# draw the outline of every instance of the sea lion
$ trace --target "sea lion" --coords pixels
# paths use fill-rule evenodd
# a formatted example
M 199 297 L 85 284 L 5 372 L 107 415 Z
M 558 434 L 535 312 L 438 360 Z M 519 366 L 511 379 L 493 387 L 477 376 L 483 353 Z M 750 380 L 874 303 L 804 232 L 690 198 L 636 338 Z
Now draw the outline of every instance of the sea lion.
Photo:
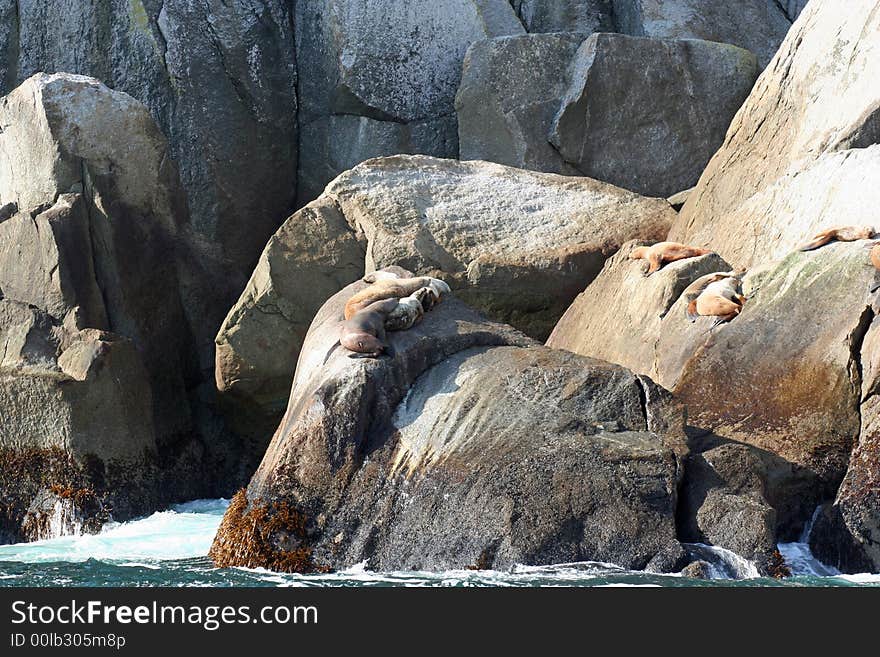
M 649 276 L 659 270 L 663 264 L 687 258 L 710 254 L 711 250 L 690 246 L 675 242 L 659 242 L 650 246 L 643 246 L 633 249 L 629 256 L 630 259 L 647 259 L 649 266 L 645 275 Z
M 340 345 L 353 352 L 369 357 L 377 357 L 387 350 L 385 322 L 388 316 L 397 308 L 398 299 L 392 298 L 373 302 L 357 312 L 350 318 L 341 323 L 340 330 L 340 339 L 330 349 L 325 357 L 324 363 L 336 346 Z
M 353 295 L 346 304 L 344 310 L 344 316 L 346 320 L 351 318 L 355 313 L 372 303 L 379 300 L 393 298 L 399 299 L 409 296 L 421 288 L 430 288 L 436 293 L 435 303 L 440 300 L 442 296 L 451 292 L 450 287 L 443 281 L 435 278 L 424 276 L 426 277 L 398 278 L 380 278 L 368 287 Z
M 819 232 L 808 242 L 797 248 L 800 251 L 807 251 L 819 248 L 834 240 L 844 242 L 848 242 L 873 238 L 876 234 L 873 228 L 869 226 L 839 226 Z
M 718 317 L 712 328 L 722 322 L 730 321 L 740 313 L 746 300 L 739 292 L 740 279 L 734 276 L 726 276 L 709 283 L 695 300 L 695 306 L 696 314 L 700 316 L 713 316 Z
M 709 284 L 728 278 L 737 276 L 732 270 L 731 272 L 715 272 L 703 275 L 695 280 L 683 291 L 681 295 L 687 303 L 685 311 L 688 318 L 692 323 L 699 316 L 696 309 L 696 301 Z
M 436 294 L 432 288 L 426 287 L 419 289 L 409 296 L 400 299 L 397 306 L 385 319 L 385 331 L 396 331 L 409 329 L 421 319 L 426 311 L 433 307 Z

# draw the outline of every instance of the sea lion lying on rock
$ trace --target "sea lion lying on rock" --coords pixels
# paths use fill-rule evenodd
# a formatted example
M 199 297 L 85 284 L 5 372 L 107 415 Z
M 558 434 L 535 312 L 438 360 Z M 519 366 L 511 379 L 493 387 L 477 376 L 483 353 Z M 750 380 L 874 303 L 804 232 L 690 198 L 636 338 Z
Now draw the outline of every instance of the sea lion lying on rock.
M 817 233 L 809 242 L 797 248 L 800 251 L 807 251 L 819 248 L 834 240 L 844 242 L 848 242 L 873 238 L 876 234 L 873 228 L 869 226 L 839 226 Z
M 351 318 L 345 320 L 340 327 L 340 340 L 333 346 L 328 354 L 339 344 L 350 351 L 370 357 L 377 357 L 387 350 L 385 322 L 388 317 L 399 305 L 399 299 L 393 298 L 374 302 L 355 313 Z
M 676 242 L 659 242 L 651 246 L 636 247 L 629 255 L 629 259 L 645 259 L 650 263 L 645 276 L 649 276 L 659 270 L 663 264 L 687 258 L 700 256 L 712 253 L 711 250 L 690 246 Z
M 715 325 L 723 321 L 729 321 L 740 313 L 746 299 L 739 291 L 740 279 L 736 272 L 730 272 L 716 272 L 704 275 L 697 279 L 686 288 L 682 295 L 687 302 L 686 313 L 691 322 L 695 321 L 698 316 L 718 316 Z
M 409 296 L 422 288 L 431 288 L 435 294 L 434 304 L 440 300 L 444 294 L 450 294 L 451 288 L 442 280 L 430 277 L 392 278 L 387 276 L 388 272 L 381 272 L 382 276 L 378 278 L 373 274 L 363 279 L 373 284 L 354 295 L 345 305 L 344 316 L 346 320 L 350 319 L 355 313 L 376 301 L 392 298 L 401 299 Z

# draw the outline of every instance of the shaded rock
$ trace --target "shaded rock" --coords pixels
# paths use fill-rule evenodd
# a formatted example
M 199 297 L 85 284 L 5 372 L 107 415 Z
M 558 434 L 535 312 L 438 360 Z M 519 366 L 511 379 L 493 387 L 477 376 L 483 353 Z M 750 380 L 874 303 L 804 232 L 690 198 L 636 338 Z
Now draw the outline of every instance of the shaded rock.
M 258 436 L 262 441 L 261 449 L 251 450 L 257 459 L 262 456 L 265 442 L 277 426 L 286 406 L 297 358 L 310 323 L 323 303 L 341 288 L 364 274 L 364 246 L 355 236 L 335 202 L 323 196 L 291 216 L 269 241 L 252 276 L 240 299 L 228 314 L 216 338 L 216 386 L 234 410 L 229 415 L 239 434 Z
M 847 472 L 832 504 L 826 505 L 818 515 L 809 538 L 811 547 L 816 555 L 825 562 L 845 572 L 877 572 L 880 568 L 880 398 L 878 394 L 880 351 L 880 317 L 874 316 L 861 347 L 862 384 L 861 429 L 858 442 L 851 456 Z M 876 300 L 872 310 L 877 313 Z
M 48 529 L 69 530 L 74 522 L 84 523 L 90 517 L 93 530 L 103 522 L 95 518 L 96 508 L 111 507 L 117 520 L 154 510 L 164 500 L 154 463 L 157 455 L 150 381 L 141 356 L 130 340 L 93 329 L 67 329 L 34 306 L 0 298 L 0 409 L 0 449 L 4 464 L 0 487 L 5 506 L 0 517 L 0 541 L 9 542 L 47 538 Z M 49 505 L 40 502 L 39 491 L 52 486 L 93 491 L 89 496 Z M 198 485 L 181 482 L 163 493 L 171 496 L 199 491 Z
M 723 0 L 612 0 L 615 20 L 619 31 L 632 35 L 659 38 L 690 39 L 701 39 L 733 44 L 756 54 L 761 68 L 766 67 L 787 34 L 793 19 L 781 3 L 774 0 L 740 0 L 734 3 Z M 791 0 L 791 5 L 803 0 Z
M 366 160 L 380 155 L 407 154 L 419 153 L 440 157 L 455 157 L 458 153 L 457 121 L 454 115 L 406 123 L 377 120 L 373 118 L 349 115 L 332 115 L 315 119 L 300 136 L 301 162 L 299 177 L 302 201 L 307 201 L 318 197 L 328 183 L 343 171 L 350 169 Z
M 436 275 L 448 281 L 460 298 L 498 320 L 508 322 L 532 336 L 543 339 L 579 291 L 597 274 L 606 258 L 628 239 L 659 240 L 674 213 L 664 200 L 648 199 L 597 181 L 529 172 L 482 162 L 459 162 L 415 156 L 397 156 L 369 161 L 341 175 L 327 187 L 326 195 L 336 201 L 350 225 L 367 239 L 366 271 L 397 264 L 419 275 Z
M 569 81 L 567 71 L 568 65 L 584 38 L 583 34 L 539 34 L 478 41 L 469 48 L 464 61 L 462 77 L 455 104 L 458 121 L 459 155 L 462 160 L 485 160 L 526 169 L 571 175 L 580 175 L 576 168 L 566 163 L 548 140 L 553 120 Z
M 6 93 L 37 71 L 78 73 L 91 76 L 143 102 L 168 138 L 168 156 L 179 166 L 191 217 L 187 224 L 198 238 L 199 259 L 211 275 L 218 300 L 205 309 L 210 330 L 202 336 L 207 349 L 224 313 L 242 287 L 266 241 L 294 205 L 296 180 L 296 66 L 290 4 L 281 0 L 247 0 L 231 3 L 214 0 L 196 3 L 185 0 L 116 0 L 52 3 L 35 0 L 15 1 L 14 41 L 10 42 L 7 75 L 0 78 L 0 92 Z
M 167 144 L 146 109 L 128 95 L 111 90 L 95 80 L 79 76 L 39 74 L 0 101 L 0 123 L 7 126 L 0 135 L 0 198 L 15 200 L 19 208 L 37 208 L 32 230 L 26 214 L 0 224 L 4 241 L 0 248 L 3 259 L 0 287 L 6 297 L 40 306 L 61 322 L 77 306 L 82 316 L 77 328 L 107 329 L 131 339 L 143 354 L 153 382 L 156 426 L 161 441 L 191 430 L 185 379 L 193 373 L 192 336 L 183 310 L 177 264 L 181 252 L 177 243 L 183 214 L 176 172 L 166 156 Z M 38 211 L 69 190 L 81 190 L 85 202 L 69 196 L 43 214 Z
M 670 204 L 676 211 L 680 211 L 683 206 L 686 202 L 688 198 L 693 190 L 692 188 L 676 193 L 666 199 Z
M 797 19 L 807 4 L 808 0 L 783 0 L 779 3 L 784 8 L 789 19 L 793 22 Z
M 678 511 L 679 536 L 682 540 L 720 546 L 756 563 L 762 573 L 769 574 L 775 565 L 777 542 L 797 539 L 820 497 L 816 477 L 805 469 L 796 467 L 773 454 L 744 444 L 728 442 L 716 443 L 687 458 Z
M 302 132 L 299 197 L 301 204 L 316 198 L 328 182 L 345 169 L 369 157 L 392 154 L 402 150 L 451 157 L 457 156 L 457 144 L 448 137 L 455 134 L 453 100 L 460 80 L 462 59 L 469 44 L 480 39 L 525 32 L 510 5 L 503 0 L 453 0 L 442 4 L 426 0 L 396 0 L 368 6 L 349 0 L 307 0 L 297 3 L 295 20 L 299 68 L 310 73 L 300 77 L 298 91 Z M 342 122 L 344 129 L 339 135 L 332 124 Z M 333 171 L 333 162 L 339 162 L 342 167 Z M 350 114 L 348 119 L 331 118 Z
M 154 511 L 170 502 L 221 494 L 249 473 L 236 472 L 241 446 L 222 430 L 200 435 L 192 414 L 200 377 L 195 335 L 204 328 L 204 313 L 196 292 L 206 286 L 187 236 L 185 200 L 163 136 L 145 107 L 126 94 L 111 90 L 94 79 L 68 74 L 36 75 L 0 101 L 0 194 L 7 214 L 0 227 L 0 447 L 11 465 L 8 479 L 0 481 L 0 496 L 10 501 L 0 522 L 5 541 L 44 537 L 45 505 L 37 504 L 38 514 L 21 525 L 38 492 L 53 486 L 90 490 L 116 521 Z M 69 519 L 77 514 L 67 501 L 60 513 Z M 65 530 L 70 522 L 47 525 Z
M 103 298 L 97 283 L 91 239 L 88 203 L 81 194 L 61 194 L 55 204 L 33 216 L 28 212 L 18 212 L 0 224 L 0 288 L 8 298 L 26 300 L 61 321 L 69 320 L 76 327 L 106 329 L 109 325 Z
M 611 0 L 510 0 L 524 26 L 529 33 L 578 32 L 587 34 L 602 31 L 614 31 L 612 4 Z
M 571 65 L 571 81 L 554 121 L 550 139 L 565 160 L 584 174 L 646 195 L 667 196 L 695 185 L 706 164 L 721 144 L 731 120 L 748 94 L 757 74 L 755 59 L 751 53 L 731 45 L 694 40 L 665 40 L 638 38 L 600 32 L 592 36 L 581 45 Z M 620 84 L 621 79 L 639 80 L 638 84 Z
M 856 0 L 842 13 L 837 2 L 818 0 L 809 3 L 731 125 L 726 141 L 711 160 L 670 233 L 669 239 L 715 248 L 735 266 L 750 266 L 767 256 L 778 257 L 777 248 L 786 248 L 786 242 L 813 228 L 813 222 L 826 224 L 855 223 L 863 208 L 845 219 L 838 212 L 848 213 L 856 204 L 849 197 L 858 185 L 858 197 L 876 185 L 862 186 L 860 158 L 874 159 L 877 155 L 832 153 L 870 147 L 880 136 L 880 94 L 872 81 L 880 75 L 880 60 L 873 55 L 880 37 L 880 16 L 871 0 Z M 830 199 L 818 197 L 814 186 L 828 176 L 832 182 L 820 185 L 824 195 L 838 190 L 829 212 L 821 210 Z M 792 218 L 805 211 L 807 219 L 798 219 L 793 232 L 789 227 Z M 798 175 L 806 171 L 807 178 L 801 183 Z
M 611 561 L 627 567 L 643 568 L 659 553 L 672 553 L 677 545 L 673 516 L 683 442 L 681 410 L 669 403 L 668 394 L 620 367 L 541 347 L 512 328 L 486 320 L 453 297 L 437 306 L 413 329 L 391 334 L 394 358 L 351 358 L 338 349 L 320 366 L 335 339 L 344 302 L 366 284 L 356 282 L 333 297 L 317 314 L 301 353 L 288 409 L 256 475 L 225 516 L 210 554 L 219 566 L 246 565 L 298 571 L 348 566 L 365 560 L 375 569 L 445 569 L 472 566 L 502 568 L 517 563 L 554 563 L 585 560 Z

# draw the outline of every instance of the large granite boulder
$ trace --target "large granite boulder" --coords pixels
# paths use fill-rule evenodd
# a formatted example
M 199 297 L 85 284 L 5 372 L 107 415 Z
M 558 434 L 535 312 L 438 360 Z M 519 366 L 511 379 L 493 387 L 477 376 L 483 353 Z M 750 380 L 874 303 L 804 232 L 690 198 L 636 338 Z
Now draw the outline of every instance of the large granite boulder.
M 675 214 L 664 200 L 645 198 L 593 180 L 534 173 L 483 162 L 466 163 L 415 156 L 400 156 L 371 160 L 336 178 L 323 196 L 288 219 L 268 245 L 244 293 L 228 315 L 217 336 L 216 379 L 231 416 L 239 418 L 247 433 L 269 438 L 286 406 L 296 362 L 305 331 L 322 302 L 344 285 L 377 268 L 398 265 L 422 275 L 435 275 L 447 280 L 459 296 L 497 320 L 506 321 L 542 340 L 580 290 L 600 269 L 604 260 L 629 238 L 661 240 Z
M 614 16 L 619 31 L 630 35 L 677 39 L 702 39 L 737 45 L 754 53 L 757 57 L 761 68 L 765 67 L 774 55 L 788 32 L 793 17 L 779 0 L 738 0 L 734 3 L 727 0 L 612 0 Z M 787 4 L 795 5 L 803 0 L 789 0 Z M 796 6 L 791 6 L 792 13 L 796 12 Z
M 185 304 L 187 286 L 200 284 L 188 262 L 194 260 L 185 233 L 186 203 L 165 140 L 146 108 L 125 93 L 111 90 L 92 78 L 66 74 L 38 74 L 0 100 L 0 217 L 0 296 L 7 309 L 0 330 L 6 336 L 0 421 L 0 445 L 14 463 L 33 452 L 41 456 L 20 474 L 34 484 L 0 491 L 16 499 L 6 523 L 13 527 L 45 484 L 93 489 L 113 507 L 113 517 L 119 520 L 155 509 L 171 501 L 223 492 L 222 470 L 236 444 L 222 435 L 203 440 L 194 424 L 190 398 L 200 378 L 192 324 L 199 309 Z M 45 450 L 57 450 L 72 467 L 68 481 L 52 481 L 54 461 Z
M 666 197 L 693 186 L 707 163 L 724 139 L 728 126 L 752 87 L 757 73 L 755 57 L 747 51 L 731 45 L 697 40 L 664 40 L 600 33 L 592 36 L 581 45 L 571 65 L 569 86 L 562 99 L 549 138 L 565 160 L 585 175 L 647 195 Z
M 682 550 L 675 537 L 674 508 L 683 448 L 682 415 L 663 389 L 621 367 L 542 347 L 509 327 L 488 321 L 453 297 L 436 306 L 415 328 L 390 335 L 395 356 L 378 359 L 351 358 L 339 348 L 322 364 L 338 336 L 338 322 L 346 299 L 366 284 L 358 282 L 333 296 L 317 315 L 301 352 L 288 408 L 259 469 L 246 490 L 237 495 L 223 521 L 210 553 L 215 563 L 296 571 L 346 567 L 365 561 L 371 569 L 505 568 L 516 563 L 538 564 L 588 560 L 610 561 L 629 567 L 669 571 L 681 567 Z
M 0 1 L 0 19 L 7 4 L 13 5 L 8 22 L 0 20 L 0 54 L 8 53 L 0 64 L 0 93 L 7 93 L 35 72 L 67 72 L 93 76 L 114 89 L 128 93 L 146 105 L 168 139 L 168 157 L 177 163 L 191 214 L 187 222 L 198 242 L 198 259 L 211 275 L 214 296 L 203 310 L 205 330 L 200 331 L 204 366 L 211 367 L 210 341 L 225 312 L 243 286 L 265 242 L 292 208 L 295 198 L 297 123 L 296 64 L 290 3 L 280 0 L 247 0 L 231 3 L 217 0 L 195 3 L 185 0 L 108 0 L 101 2 L 48 2 L 24 0 L 8 3 Z
M 665 200 L 647 198 L 595 180 L 524 171 L 485 162 L 461 162 L 414 156 L 375 159 L 342 174 L 327 187 L 325 194 L 335 200 L 353 229 L 366 238 L 366 271 L 397 264 L 421 275 L 434 273 L 448 281 L 463 300 L 500 321 L 504 321 L 538 339 L 544 339 L 579 291 L 597 274 L 605 260 L 628 239 L 658 240 L 675 214 Z
M 588 34 L 596 32 L 614 31 L 612 0 L 510 0 L 525 28 L 530 33 L 577 32 Z
M 844 12 L 834 0 L 811 0 L 733 122 L 725 142 L 711 160 L 670 233 L 670 238 L 700 246 L 709 245 L 734 265 L 745 267 L 780 254 L 778 249 L 787 248 L 816 226 L 858 223 L 871 203 L 870 197 L 859 207 L 862 195 L 872 193 L 876 186 L 862 184 L 863 167 L 876 168 L 860 158 L 875 159 L 874 155 L 847 152 L 868 147 L 880 140 L 880 92 L 873 82 L 880 74 L 880 59 L 875 56 L 880 40 L 880 17 L 872 0 L 855 0 L 847 4 Z M 827 178 L 836 180 L 841 192 L 827 213 L 822 198 L 815 200 L 813 188 Z M 823 194 L 834 187 L 822 184 Z
M 525 32 L 509 3 L 504 0 L 451 0 L 440 4 L 431 0 L 390 0 L 369 5 L 352 0 L 306 0 L 296 3 L 297 56 L 300 69 L 309 73 L 299 77 L 300 135 L 299 196 L 301 204 L 317 197 L 327 183 L 344 170 L 368 158 L 401 152 L 422 153 L 453 158 L 458 153 L 453 102 L 460 78 L 462 61 L 468 46 L 476 40 Z
M 458 121 L 459 157 L 463 160 L 485 160 L 526 169 L 571 175 L 582 175 L 575 167 L 565 162 L 559 153 L 548 141 L 552 123 L 569 83 L 568 66 L 584 38 L 584 34 L 563 33 L 559 34 L 535 34 L 478 41 L 469 48 L 464 61 L 461 84 L 456 97 L 455 105 Z

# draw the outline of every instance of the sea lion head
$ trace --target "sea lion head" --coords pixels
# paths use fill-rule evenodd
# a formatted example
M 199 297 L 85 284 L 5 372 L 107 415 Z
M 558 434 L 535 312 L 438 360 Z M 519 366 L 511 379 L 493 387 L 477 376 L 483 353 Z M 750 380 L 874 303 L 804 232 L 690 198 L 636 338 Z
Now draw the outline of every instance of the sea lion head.
M 385 350 L 385 346 L 376 336 L 363 332 L 350 333 L 343 336 L 340 340 L 341 345 L 350 351 L 372 357 L 378 357 Z

